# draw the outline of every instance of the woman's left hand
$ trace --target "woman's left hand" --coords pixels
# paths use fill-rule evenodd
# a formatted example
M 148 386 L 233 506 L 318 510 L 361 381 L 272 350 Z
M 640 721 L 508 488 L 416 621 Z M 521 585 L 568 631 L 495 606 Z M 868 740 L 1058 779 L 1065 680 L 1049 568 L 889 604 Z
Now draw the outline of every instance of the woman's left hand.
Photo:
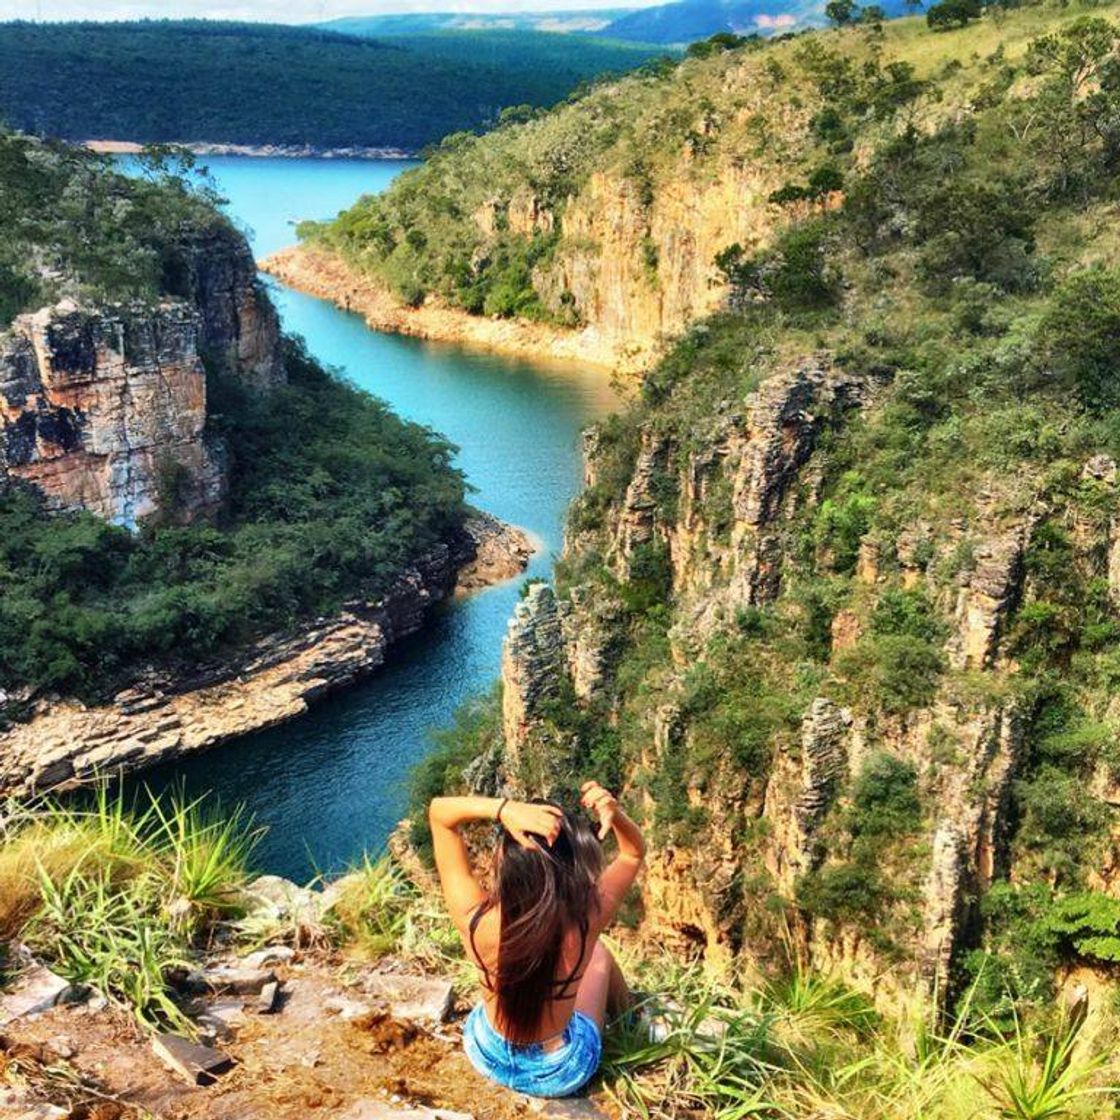
M 581 804 L 598 816 L 600 824 L 599 835 L 600 840 L 605 839 L 613 829 L 615 818 L 619 810 L 617 798 L 596 781 L 586 781 L 581 788 Z

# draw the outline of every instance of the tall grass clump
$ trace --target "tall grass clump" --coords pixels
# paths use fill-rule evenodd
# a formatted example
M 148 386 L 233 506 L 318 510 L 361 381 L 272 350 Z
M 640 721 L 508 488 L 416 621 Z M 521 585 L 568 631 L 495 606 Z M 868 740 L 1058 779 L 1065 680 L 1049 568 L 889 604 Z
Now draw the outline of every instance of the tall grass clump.
M 695 970 L 657 963 L 640 971 L 641 979 L 662 994 L 643 998 L 636 1011 L 608 1027 L 603 1082 L 625 1114 L 653 1120 L 680 1120 L 698 1115 L 724 1120 L 752 1117 L 826 1120 L 1086 1120 L 1112 1114 L 1120 1100 L 1120 1065 L 1111 1055 L 1115 1025 L 1099 1023 L 1091 1033 L 1060 1017 L 1027 1024 L 1016 1018 L 1013 1030 L 1000 1033 L 992 1023 L 977 1031 L 976 1015 L 967 1008 L 943 1030 L 908 1024 L 904 1019 L 877 1014 L 866 997 L 830 978 L 799 970 L 784 978 L 748 987 L 714 981 Z
M 222 818 L 201 799 L 191 800 L 179 793 L 162 800 L 149 793 L 135 805 L 125 801 L 122 793 L 100 786 L 89 801 L 69 803 L 48 800 L 29 806 L 8 806 L 0 816 L 0 943 L 24 941 L 40 959 L 78 987 L 93 989 L 133 1012 L 144 1026 L 185 1025 L 167 981 L 172 971 L 186 967 L 194 952 L 208 942 L 218 921 L 237 916 L 258 832 L 240 809 Z
M 375 858 L 367 855 L 336 883 L 338 896 L 330 910 L 338 938 L 360 956 L 371 958 L 396 955 L 438 971 L 453 974 L 469 987 L 477 981 L 472 967 L 466 961 L 458 934 L 440 899 L 416 887 L 401 867 L 388 855 Z

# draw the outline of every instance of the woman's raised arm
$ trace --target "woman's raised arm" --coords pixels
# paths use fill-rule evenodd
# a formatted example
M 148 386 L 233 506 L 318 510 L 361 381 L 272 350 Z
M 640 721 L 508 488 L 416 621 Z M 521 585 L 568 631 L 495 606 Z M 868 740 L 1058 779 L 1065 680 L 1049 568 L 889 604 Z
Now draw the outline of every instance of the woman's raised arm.
M 560 829 L 560 811 L 553 806 L 530 804 L 507 799 L 470 796 L 435 797 L 430 804 L 428 813 L 436 865 L 448 911 L 461 932 L 468 929 L 471 915 L 487 896 L 473 874 L 466 845 L 458 830 L 461 825 L 480 820 L 497 820 L 520 844 L 532 846 L 531 834 L 541 835 L 551 845 Z
M 646 845 L 640 829 L 620 807 L 617 798 L 595 781 L 588 781 L 581 787 L 581 804 L 599 815 L 601 840 L 613 831 L 619 846 L 619 853 L 602 874 L 599 881 L 600 921 L 601 928 L 609 925 L 616 915 L 625 895 L 634 882 L 644 860 Z

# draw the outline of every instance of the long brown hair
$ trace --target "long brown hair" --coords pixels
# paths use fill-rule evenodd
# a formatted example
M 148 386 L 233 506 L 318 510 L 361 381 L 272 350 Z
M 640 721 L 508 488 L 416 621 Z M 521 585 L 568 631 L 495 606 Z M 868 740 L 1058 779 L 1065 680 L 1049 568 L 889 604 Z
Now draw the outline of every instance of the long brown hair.
M 536 846 L 526 849 L 504 831 L 495 854 L 493 886 L 489 895 L 472 916 L 470 930 L 472 949 L 477 925 L 485 913 L 498 906 L 501 923 L 496 975 L 483 965 L 484 983 L 496 993 L 501 1032 L 513 1043 L 534 1041 L 546 1002 L 570 997 L 585 955 L 591 915 L 598 906 L 597 884 L 602 862 L 600 845 L 588 821 L 564 813 L 559 834 L 551 848 L 543 838 L 533 836 Z M 581 940 L 579 957 L 569 976 L 558 979 L 556 973 L 567 932 L 578 928 Z

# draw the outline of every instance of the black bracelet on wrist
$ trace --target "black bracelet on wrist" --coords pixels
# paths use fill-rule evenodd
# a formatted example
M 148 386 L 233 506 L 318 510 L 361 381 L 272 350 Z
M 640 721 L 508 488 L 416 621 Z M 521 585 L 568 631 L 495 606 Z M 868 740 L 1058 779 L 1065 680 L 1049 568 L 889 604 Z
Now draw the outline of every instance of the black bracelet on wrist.
M 496 812 L 495 817 L 496 822 L 504 825 L 501 819 L 501 813 L 509 801 L 509 798 L 503 798 Z

